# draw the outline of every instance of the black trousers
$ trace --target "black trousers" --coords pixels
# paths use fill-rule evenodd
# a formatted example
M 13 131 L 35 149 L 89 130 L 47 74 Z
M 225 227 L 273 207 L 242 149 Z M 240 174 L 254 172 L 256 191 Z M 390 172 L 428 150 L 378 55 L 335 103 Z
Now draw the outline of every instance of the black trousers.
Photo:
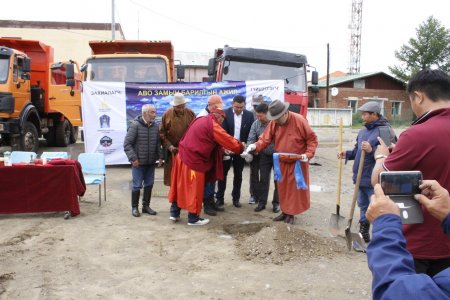
M 242 174 L 245 163 L 245 160 L 239 155 L 231 155 L 231 158 L 228 160 L 224 160 L 223 162 L 224 180 L 218 180 L 218 189 L 216 194 L 216 198 L 220 201 L 223 201 L 226 187 L 228 171 L 230 170 L 231 166 L 233 166 L 233 173 L 234 175 L 233 180 L 233 184 L 232 197 L 233 203 L 239 202 L 241 193 L 242 178 Z
M 270 179 L 273 166 L 273 159 L 272 155 L 267 155 L 263 153 L 258 154 L 260 155 L 255 155 L 251 164 L 251 168 L 253 168 L 251 173 L 250 184 L 253 194 L 257 201 L 261 205 L 266 205 L 268 198 L 270 183 Z M 272 204 L 279 204 L 277 185 L 275 181 L 274 184 L 275 187 L 273 195 Z

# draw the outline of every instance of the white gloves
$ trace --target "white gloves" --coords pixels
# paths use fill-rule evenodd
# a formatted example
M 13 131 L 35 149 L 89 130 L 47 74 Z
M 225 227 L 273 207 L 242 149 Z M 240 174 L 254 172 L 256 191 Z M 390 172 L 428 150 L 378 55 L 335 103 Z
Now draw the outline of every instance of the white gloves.
M 300 156 L 300 160 L 303 162 L 307 162 L 308 160 L 308 158 L 306 154 L 301 154 Z
M 246 162 L 248 163 L 252 162 L 253 158 L 253 155 L 249 153 L 243 152 L 240 156 L 245 159 Z
M 245 149 L 244 153 L 249 153 L 256 150 L 256 146 L 255 144 L 251 144 L 249 146 L 248 144 L 246 151 Z

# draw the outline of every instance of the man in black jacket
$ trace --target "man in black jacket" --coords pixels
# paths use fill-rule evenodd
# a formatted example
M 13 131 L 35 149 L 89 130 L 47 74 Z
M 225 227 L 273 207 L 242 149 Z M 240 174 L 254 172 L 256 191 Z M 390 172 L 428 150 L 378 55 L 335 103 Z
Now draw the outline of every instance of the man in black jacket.
M 140 190 L 144 187 L 144 193 L 142 203 L 142 212 L 152 215 L 156 215 L 156 212 L 149 207 L 152 189 L 154 183 L 155 165 L 162 166 L 162 152 L 159 134 L 159 124 L 155 123 L 156 111 L 155 105 L 147 104 L 142 107 L 142 116 L 138 116 L 131 124 L 127 132 L 124 143 L 124 150 L 128 158 L 132 165 L 132 214 L 135 218 L 140 216 L 138 208 L 140 194 Z
M 245 99 L 242 95 L 237 95 L 233 98 L 232 107 L 225 110 L 225 120 L 222 125 L 226 132 L 241 142 L 246 143 L 254 117 L 253 113 L 245 109 Z M 242 174 L 245 163 L 245 161 L 239 154 L 231 153 L 226 150 L 226 154 L 230 154 L 230 159 L 223 161 L 224 175 L 224 180 L 218 180 L 218 190 L 216 194 L 217 202 L 216 200 L 217 205 L 222 206 L 224 203 L 224 197 L 226 185 L 227 174 L 232 164 L 234 174 L 233 183 L 232 200 L 235 207 L 241 207 L 240 198 L 242 179 Z

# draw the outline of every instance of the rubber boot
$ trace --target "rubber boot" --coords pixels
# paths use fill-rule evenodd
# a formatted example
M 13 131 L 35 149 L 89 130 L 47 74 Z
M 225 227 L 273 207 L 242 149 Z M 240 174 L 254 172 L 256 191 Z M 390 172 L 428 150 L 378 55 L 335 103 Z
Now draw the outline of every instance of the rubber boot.
M 213 209 L 212 204 L 210 199 L 212 198 L 208 197 L 203 199 L 203 205 L 204 213 L 211 216 L 216 216 L 217 214 L 215 210 Z
M 149 186 L 144 188 L 143 200 L 142 202 L 143 204 L 142 209 L 142 213 L 146 213 L 152 215 L 156 215 L 157 213 L 157 212 L 151 209 L 149 205 L 150 205 L 151 195 L 153 186 Z
M 371 239 L 370 238 L 370 232 L 369 234 L 370 227 L 370 223 L 366 222 L 364 222 L 360 221 L 360 227 L 359 231 L 361 234 L 363 238 L 366 243 L 369 243 Z
M 138 208 L 140 194 L 140 190 L 136 190 L 138 191 L 132 191 L 131 203 L 132 209 L 132 215 L 135 217 L 140 217 L 140 214 Z

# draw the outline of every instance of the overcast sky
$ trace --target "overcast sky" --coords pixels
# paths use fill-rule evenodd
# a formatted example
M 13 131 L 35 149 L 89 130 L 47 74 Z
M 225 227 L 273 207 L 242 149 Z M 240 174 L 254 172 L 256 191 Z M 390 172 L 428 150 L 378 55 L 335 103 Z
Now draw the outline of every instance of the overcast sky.
M 242 47 L 265 48 L 305 54 L 310 65 L 317 67 L 321 77 L 326 71 L 326 44 L 330 43 L 330 71 L 347 71 L 349 65 L 351 0 L 287 0 L 265 1 L 226 0 L 222 1 L 180 0 L 115 0 L 116 12 L 115 22 L 121 23 L 126 39 L 171 40 L 176 51 L 200 52 L 213 54 L 214 49 L 226 45 Z M 393 53 L 414 36 L 416 28 L 431 15 L 438 19 L 445 27 L 450 28 L 450 19 L 448 11 L 448 0 L 407 1 L 399 0 L 364 0 L 362 22 L 361 72 L 388 71 L 388 66 L 398 63 Z M 80 0 L 74 1 L 58 0 L 22 0 L 19 5 L 3 5 L 0 14 L 0 20 L 55 21 L 110 23 L 112 19 L 111 0 Z

